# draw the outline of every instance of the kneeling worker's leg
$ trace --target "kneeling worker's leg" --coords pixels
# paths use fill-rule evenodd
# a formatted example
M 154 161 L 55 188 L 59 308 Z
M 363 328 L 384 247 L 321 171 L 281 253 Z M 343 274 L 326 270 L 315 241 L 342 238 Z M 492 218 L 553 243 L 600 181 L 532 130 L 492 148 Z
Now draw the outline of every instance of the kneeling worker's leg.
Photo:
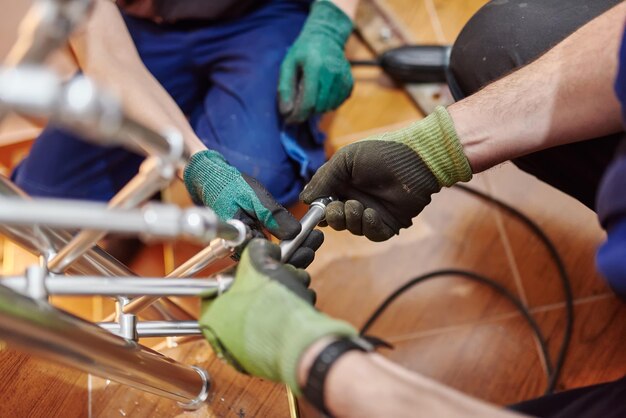
M 304 184 L 325 159 L 322 141 L 309 122 L 287 127 L 278 112 L 277 91 L 280 65 L 289 47 L 297 36 L 306 18 L 308 7 L 305 3 L 293 2 L 271 2 L 242 19 L 223 26 L 206 28 L 197 32 L 196 60 L 201 61 L 211 85 L 202 106 L 192 115 L 192 124 L 198 135 L 208 147 L 222 153 L 228 162 L 243 172 L 259 180 L 283 206 L 296 202 Z
M 27 158 L 21 162 L 12 175 L 13 181 L 31 196 L 67 198 L 103 201 L 107 201 L 135 175 L 143 158 L 120 148 L 110 148 L 94 146 L 67 132 L 49 126 L 42 132 L 33 145 Z
M 618 4 L 621 0 L 599 0 L 591 2 L 584 0 L 493 0 L 480 9 L 467 24 L 456 41 L 451 55 L 450 72 L 451 87 L 456 98 L 460 99 L 475 92 L 490 83 L 537 58 L 589 21 Z M 612 158 L 620 134 L 553 148 L 516 159 L 514 163 L 524 170 L 576 198 L 593 210 L 598 185 L 602 174 Z

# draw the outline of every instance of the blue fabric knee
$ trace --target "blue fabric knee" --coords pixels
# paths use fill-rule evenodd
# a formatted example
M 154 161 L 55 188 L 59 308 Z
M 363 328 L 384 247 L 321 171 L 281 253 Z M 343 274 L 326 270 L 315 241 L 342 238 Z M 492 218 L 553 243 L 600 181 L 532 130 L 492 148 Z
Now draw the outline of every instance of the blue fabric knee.
M 120 148 L 107 148 L 95 146 L 83 141 L 79 137 L 68 132 L 49 126 L 41 134 L 34 143 L 28 156 L 13 171 L 11 178 L 20 187 L 31 196 L 67 198 L 102 201 L 107 201 L 135 175 L 143 158 Z

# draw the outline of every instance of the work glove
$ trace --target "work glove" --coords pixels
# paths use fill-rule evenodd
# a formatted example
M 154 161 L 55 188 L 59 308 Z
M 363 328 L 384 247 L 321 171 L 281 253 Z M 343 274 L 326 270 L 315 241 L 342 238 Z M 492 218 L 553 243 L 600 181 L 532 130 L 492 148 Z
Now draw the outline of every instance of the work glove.
M 249 226 L 254 236 L 259 237 L 264 237 L 262 232 L 263 228 L 267 229 L 271 234 L 282 240 L 294 238 L 301 231 L 301 224 L 286 209 L 276 202 L 268 191 L 257 181 L 253 178 L 241 173 L 227 163 L 222 155 L 215 151 L 209 150 L 199 152 L 193 155 L 184 170 L 184 182 L 195 204 L 209 206 L 221 220 L 236 219 Z M 299 268 L 305 268 L 313 261 L 315 252 L 323 242 L 323 232 L 313 229 L 287 262 Z M 240 251 L 236 251 L 233 258 L 239 259 Z
M 279 109 L 287 123 L 298 123 L 306 120 L 315 113 L 322 113 L 338 107 L 351 93 L 353 82 L 350 65 L 344 54 L 344 47 L 353 27 L 351 19 L 331 2 L 327 0 L 318 0 L 313 3 L 310 13 L 300 34 L 289 50 L 281 66 L 278 90 L 279 98 Z
M 327 205 L 326 218 L 328 225 L 337 230 L 347 230 L 356 235 L 364 235 L 372 241 L 383 241 L 399 233 L 400 228 L 408 228 L 412 223 L 412 218 L 418 215 L 431 200 L 431 195 L 445 186 L 449 187 L 458 181 L 469 181 L 472 176 L 472 170 L 457 136 L 451 119 L 445 108 L 439 106 L 431 115 L 403 129 L 370 137 L 342 148 L 325 164 L 318 170 L 299 197 L 307 204 L 320 197 L 333 196 L 339 200 Z
M 269 192 L 257 181 L 253 178 L 241 173 L 235 168 L 228 164 L 222 155 L 212 149 L 195 153 L 190 159 L 184 170 L 183 180 L 195 204 L 209 206 L 221 220 L 237 219 L 243 222 L 255 231 L 261 231 L 263 227 L 279 239 L 292 239 L 301 231 L 301 225 L 286 209 L 276 202 Z
M 268 241 L 255 239 L 247 247 L 238 266 L 235 279 L 230 289 L 215 299 L 203 299 L 199 324 L 204 335 L 218 356 L 224 359 L 240 371 L 263 378 L 288 384 L 294 393 L 301 394 L 297 382 L 297 368 L 300 357 L 311 344 L 325 336 L 357 336 L 357 331 L 349 324 L 326 316 L 313 308 L 315 294 L 307 288 L 310 280 L 308 274 L 291 266 L 280 264 L 280 247 Z

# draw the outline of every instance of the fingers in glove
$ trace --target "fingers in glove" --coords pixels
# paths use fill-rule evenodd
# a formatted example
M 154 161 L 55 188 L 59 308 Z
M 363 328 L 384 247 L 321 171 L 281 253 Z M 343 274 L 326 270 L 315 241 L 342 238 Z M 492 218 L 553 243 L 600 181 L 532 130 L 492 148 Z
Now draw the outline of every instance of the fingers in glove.
M 293 277 L 296 280 L 303 286 L 307 288 L 310 286 L 311 280 L 310 276 L 304 269 L 297 268 L 287 263 L 284 267 Z
M 279 246 L 266 240 L 258 239 L 254 239 L 248 245 L 247 250 L 252 264 L 254 268 L 265 275 L 269 278 L 281 284 L 296 295 L 309 303 L 312 303 L 311 295 L 307 288 L 310 279 L 307 272 L 301 269 L 297 269 L 292 266 L 285 265 L 280 263 L 281 251 Z
M 363 214 L 365 209 L 363 205 L 359 201 L 353 200 L 349 200 L 345 202 L 345 210 L 346 228 L 353 234 L 358 236 L 363 235 L 362 227 L 363 219 Z
M 331 109 L 331 107 L 334 103 L 333 91 L 332 90 L 337 88 L 335 80 L 338 76 L 334 75 L 332 76 L 320 76 L 320 83 L 318 95 L 318 99 L 316 101 L 314 109 L 315 113 L 323 113 Z M 330 78 L 330 81 L 327 80 Z
M 300 198 L 304 203 L 311 204 L 315 199 L 323 197 L 334 197 L 344 199 L 353 188 L 353 171 L 355 148 L 353 143 L 341 149 L 327 162 L 319 168 L 301 193 Z
M 279 83 L 278 88 L 279 110 L 282 115 L 288 117 L 293 112 L 296 93 L 297 74 L 298 68 L 297 64 L 291 53 L 288 53 L 281 65 Z
M 300 246 L 303 248 L 308 248 L 316 252 L 324 242 L 324 235 L 322 231 L 318 229 L 313 229 L 307 236 Z
M 333 196 L 336 194 L 334 188 L 336 182 L 335 177 L 332 172 L 333 170 L 331 165 L 335 163 L 331 157 L 331 160 L 322 165 L 316 172 L 308 184 L 304 188 L 299 197 L 301 201 L 307 204 L 311 204 L 316 199 L 322 197 Z
M 376 242 L 384 241 L 395 235 L 394 230 L 384 223 L 378 212 L 370 208 L 366 208 L 363 213 L 362 224 L 362 233 L 370 240 Z
M 319 80 L 319 71 L 313 70 L 311 71 L 303 71 L 297 83 L 297 94 L 294 103 L 294 108 L 291 114 L 285 120 L 289 123 L 301 123 L 308 119 L 314 112 L 315 108 L 315 104 L 318 98 Z M 309 62 L 308 66 L 315 68 L 319 67 Z M 310 60 L 319 58 L 315 56 L 312 56 L 308 58 Z
M 342 72 L 336 76 L 332 89 L 336 92 L 329 101 L 328 106 L 325 110 L 332 110 L 337 108 L 350 96 L 353 89 L 353 83 L 354 85 L 352 74 L 350 70 L 349 64 L 346 63 L 347 67 L 347 70 Z
M 309 248 L 301 247 L 294 251 L 294 252 L 287 262 L 290 265 L 303 269 L 309 266 L 313 262 L 315 255 L 315 251 Z
M 282 240 L 292 239 L 300 232 L 301 228 L 300 222 L 293 217 L 283 206 L 279 204 L 267 190 L 255 179 L 244 174 L 242 176 L 254 192 L 263 208 L 259 208 L 254 214 L 249 213 L 248 215 L 256 217 L 271 234 Z
M 335 201 L 327 205 L 325 215 L 325 220 L 330 227 L 338 231 L 346 230 L 346 222 L 344 202 L 339 201 Z
M 308 267 L 314 260 L 316 250 L 320 247 L 324 240 L 324 236 L 321 230 L 312 230 L 307 236 L 300 246 L 292 255 L 287 262 L 289 264 L 301 269 Z

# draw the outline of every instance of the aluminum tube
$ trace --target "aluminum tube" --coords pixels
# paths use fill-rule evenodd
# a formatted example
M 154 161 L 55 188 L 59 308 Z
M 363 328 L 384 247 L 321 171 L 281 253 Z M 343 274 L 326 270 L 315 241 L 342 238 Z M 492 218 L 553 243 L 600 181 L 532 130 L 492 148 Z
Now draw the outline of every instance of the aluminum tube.
M 312 202 L 309 209 L 300 222 L 302 226 L 301 232 L 292 240 L 285 240 L 280 243 L 281 251 L 281 260 L 284 262 L 288 260 L 304 241 L 308 235 L 320 222 L 324 220 L 325 216 L 326 206 L 333 200 L 330 198 L 321 198 Z
M 90 323 L 56 309 L 44 302 L 37 302 L 0 286 L 0 337 L 10 345 L 43 357 L 86 372 L 183 403 L 189 403 L 194 401 L 198 404 L 206 399 L 208 392 L 208 377 L 205 372 L 194 367 L 179 363 L 132 341 L 122 339 Z
M 53 251 L 52 242 L 52 238 L 46 233 L 44 229 L 34 226 L 13 227 L 0 223 L 0 232 L 1 232 L 19 245 L 25 248 L 30 252 L 36 253 L 38 255 L 44 255 L 49 254 Z M 0 196 L 5 196 L 25 199 L 29 199 L 27 195 L 7 178 L 0 174 Z
M 119 233 L 136 234 L 150 233 L 143 212 L 139 210 L 127 211 L 108 209 L 105 204 L 92 202 L 55 199 L 38 199 L 29 201 L 10 199 L 1 199 L 0 204 L 0 223 L 15 225 L 44 225 L 55 228 L 82 229 L 89 229 Z M 161 209 L 153 208 L 156 212 Z
M 117 193 L 109 203 L 109 207 L 114 208 L 131 208 L 146 200 L 156 192 L 164 187 L 166 183 L 175 175 L 173 167 L 168 167 L 170 164 L 164 164 L 159 158 L 151 157 L 142 163 L 139 173 Z M 51 272 L 62 273 L 71 264 L 88 250 L 95 245 L 95 243 L 107 234 L 104 232 L 88 230 L 84 230 L 79 233 L 49 261 L 48 268 Z
M 5 64 L 12 66 L 23 64 L 41 64 L 54 51 L 66 42 L 68 37 L 77 25 L 86 17 L 93 4 L 93 0 L 38 0 L 33 4 L 20 24 L 18 39 L 5 59 Z
M 0 232 L 16 243 L 35 255 L 45 255 L 62 247 L 72 238 L 68 232 L 54 230 L 44 227 L 8 227 L 0 222 Z M 90 250 L 74 264 L 68 273 L 72 274 L 118 276 L 134 276 L 135 274 L 124 265 L 100 248 L 96 246 Z M 0 196 L 18 197 L 29 199 L 27 195 L 7 178 L 0 175 Z
M 7 227 L 0 223 L 0 233 L 36 256 L 46 256 L 57 251 L 68 243 L 72 237 L 68 232 L 55 230 L 44 227 L 23 227 L 15 228 Z M 133 271 L 98 246 L 94 246 L 85 253 L 66 270 L 66 274 L 75 275 L 120 276 L 137 276 Z M 4 176 L 0 175 L 0 195 L 28 198 L 27 194 L 20 189 Z M 159 311 L 161 316 L 171 308 L 166 305 L 154 307 Z
M 166 276 L 169 278 L 180 277 L 191 277 L 214 262 L 227 257 L 232 254 L 236 246 L 223 239 L 216 239 L 201 251 L 196 254 Z M 152 304 L 160 298 L 145 296 L 131 300 L 124 308 L 124 313 L 133 313 L 137 314 Z
M 39 199 L 28 201 L 18 198 L 0 198 L 0 223 L 14 225 L 45 225 L 57 228 L 86 229 L 138 235 L 144 238 L 174 239 L 182 236 L 205 243 L 218 236 L 228 239 L 236 240 L 244 227 L 243 225 L 239 228 L 234 224 L 221 221 L 214 212 L 207 208 L 195 207 L 183 210 L 174 205 L 149 203 L 140 209 L 127 209 L 109 208 L 103 203 L 58 199 Z
M 49 0 L 39 0 L 33 4 L 20 24 L 18 38 L 5 59 L 4 66 L 14 66 L 26 64 L 42 64 L 51 53 L 66 42 L 68 37 L 80 21 L 87 16 L 93 4 L 93 0 L 73 0 L 69 1 Z M 9 110 L 0 106 L 0 123 L 5 118 Z
M 214 279 L 175 279 L 132 277 L 104 277 L 82 276 L 67 277 L 61 276 L 46 276 L 45 281 L 45 289 L 49 295 L 84 296 L 97 295 L 114 297 L 120 295 L 128 297 L 145 295 L 156 296 L 169 296 L 192 297 L 218 290 L 224 287 L 224 283 Z M 28 284 L 27 279 L 23 276 L 0 278 L 0 284 L 27 296 Z
M 23 65 L 18 67 L 10 67 L 0 68 L 0 102 L 6 107 L 27 116 L 45 118 L 78 134 L 85 140 L 100 146 L 123 146 L 131 151 L 149 156 L 159 156 L 169 160 L 180 168 L 188 161 L 189 153 L 181 134 L 173 130 L 162 134 L 144 125 L 130 117 L 125 111 L 119 98 L 98 86 L 86 76 L 78 76 L 66 83 L 49 69 L 39 66 Z
M 136 324 L 138 338 L 161 337 L 189 336 L 202 334 L 197 321 L 143 321 Z M 104 322 L 96 324 L 114 334 L 118 334 L 120 331 L 120 325 L 116 322 Z
M 158 154 L 163 156 L 170 155 L 174 155 L 178 156 L 181 164 L 186 162 L 190 157 L 190 153 L 181 138 L 180 143 L 184 148 L 180 150 L 175 150 L 172 148 L 176 145 L 165 136 L 142 124 L 125 114 L 123 118 L 120 133 L 124 134 L 127 133 L 130 138 L 140 147 L 146 151 L 149 155 Z

